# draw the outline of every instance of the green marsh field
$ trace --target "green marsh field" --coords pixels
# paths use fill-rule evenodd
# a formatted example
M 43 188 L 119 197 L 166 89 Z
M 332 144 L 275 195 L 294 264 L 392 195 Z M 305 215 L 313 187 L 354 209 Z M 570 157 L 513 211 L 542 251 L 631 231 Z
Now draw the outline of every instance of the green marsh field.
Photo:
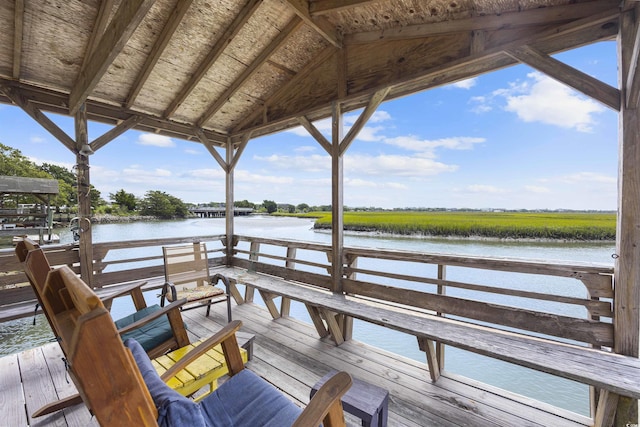
M 344 212 L 344 229 L 352 231 L 386 233 L 400 235 L 416 235 L 446 237 L 472 237 L 510 239 L 549 239 L 595 241 L 615 240 L 616 226 L 616 213 L 570 212 L 490 212 L 468 211 L 370 211 L 365 212 Z M 301 216 L 317 218 L 314 228 L 319 229 L 331 229 L 331 214 L 326 212 L 312 212 Z

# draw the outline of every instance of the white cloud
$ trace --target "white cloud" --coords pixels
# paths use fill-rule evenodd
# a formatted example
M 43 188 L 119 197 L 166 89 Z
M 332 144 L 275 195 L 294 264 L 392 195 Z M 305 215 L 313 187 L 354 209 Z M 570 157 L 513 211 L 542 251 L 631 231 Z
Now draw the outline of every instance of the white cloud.
M 476 185 L 471 185 L 467 187 L 466 188 L 467 191 L 473 193 L 485 193 L 498 194 L 505 193 L 508 191 L 504 189 L 490 185 L 486 185 L 474 184 Z
M 391 115 L 387 112 L 383 110 L 377 110 L 372 116 L 369 121 L 371 123 L 378 123 L 388 121 L 392 119 Z
M 38 144 L 46 142 L 46 139 L 40 136 L 39 136 L 33 135 L 35 136 L 31 136 L 30 139 L 31 142 L 34 143 Z
M 306 172 L 311 172 L 328 171 L 331 167 L 330 157 L 327 155 L 314 154 L 309 156 L 290 156 L 273 154 L 273 155 L 264 157 L 262 156 L 253 156 L 254 160 L 268 163 L 270 167 L 274 167 L 281 170 L 298 170 Z
M 317 147 L 315 146 L 304 145 L 306 146 L 296 147 L 294 150 L 294 152 L 301 153 L 311 152 L 315 152 L 317 149 Z
M 551 190 L 549 188 L 541 186 L 527 185 L 526 187 L 525 185 L 525 190 L 529 191 L 529 192 L 542 194 L 546 193 L 550 193 Z
M 617 184 L 617 178 L 612 176 L 601 174 L 589 172 L 580 172 L 578 173 L 562 176 L 558 180 L 565 183 L 573 184 L 584 183 L 594 183 Z
M 486 96 L 475 96 L 470 99 L 471 111 L 478 113 L 488 113 L 500 105 L 506 111 L 514 113 L 525 122 L 538 122 L 563 128 L 576 130 L 580 132 L 591 132 L 596 122 L 595 115 L 604 111 L 604 107 L 595 101 L 579 94 L 569 87 L 538 72 L 530 72 L 525 81 L 512 82 L 505 88 L 498 89 Z
M 385 138 L 383 142 L 408 150 L 429 153 L 437 148 L 443 148 L 455 150 L 469 150 L 473 148 L 475 144 L 486 142 L 486 138 L 476 137 L 456 137 L 444 138 L 433 140 L 424 140 L 412 135 L 389 138 Z
M 432 176 L 447 172 L 452 172 L 457 170 L 459 166 L 453 165 L 448 165 L 428 158 L 396 155 L 380 155 L 376 156 L 364 155 L 352 155 L 346 154 L 344 161 L 345 170 L 351 175 L 363 174 L 374 176 L 385 176 L 390 175 L 408 177 L 421 177 Z
M 568 87 L 538 72 L 534 72 L 527 75 L 530 80 L 512 88 L 511 91 L 503 92 L 507 103 L 505 110 L 516 113 L 520 119 L 526 122 L 540 122 L 583 132 L 591 132 L 595 121 L 594 114 L 604 112 L 604 107 L 592 100 L 581 96 Z
M 137 143 L 141 145 L 153 146 L 160 147 L 174 147 L 175 145 L 174 141 L 171 138 L 161 135 L 149 133 L 142 133 L 138 138 Z
M 186 149 L 183 151 L 187 154 L 192 155 L 199 155 L 203 154 L 200 150 L 192 149 Z
M 449 87 L 457 88 L 462 89 L 467 89 L 467 90 L 473 87 L 477 84 L 477 78 L 469 78 L 471 79 L 467 79 L 459 81 L 450 85 Z

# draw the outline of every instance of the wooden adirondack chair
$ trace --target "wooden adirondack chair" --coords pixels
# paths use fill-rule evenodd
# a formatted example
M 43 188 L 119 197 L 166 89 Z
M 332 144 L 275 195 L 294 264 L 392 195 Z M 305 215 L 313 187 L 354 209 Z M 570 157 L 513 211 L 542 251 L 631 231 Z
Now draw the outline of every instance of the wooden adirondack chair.
M 351 378 L 347 373 L 339 373 L 323 386 L 303 411 L 263 379 L 244 368 L 235 336 L 241 325 L 239 321 L 232 322 L 187 355 L 159 378 L 145 352 L 135 340 L 126 340 L 127 348 L 117 336 L 115 325 L 103 304 L 91 289 L 66 266 L 49 272 L 46 286 L 58 290 L 59 299 L 52 304 L 56 307 L 51 319 L 62 334 L 60 344 L 69 358 L 70 375 L 86 403 L 101 425 L 180 426 L 210 425 L 211 416 L 218 422 L 225 416 L 223 424 L 257 427 L 271 421 L 275 425 L 304 427 L 317 426 L 322 422 L 326 427 L 345 426 L 340 397 L 350 388 Z M 163 383 L 217 343 L 222 345 L 231 377 L 213 393 L 198 404 L 179 395 Z
M 116 322 L 118 332 L 123 340 L 129 338 L 142 338 L 143 346 L 152 358 L 162 355 L 171 350 L 180 348 L 189 344 L 189 340 L 179 308 L 187 301 L 178 301 L 162 309 L 158 305 L 147 307 L 141 289 L 143 282 L 120 289 L 101 301 L 104 306 L 110 307 L 112 300 L 118 297 L 130 295 L 136 308 L 136 312 Z M 51 268 L 48 260 L 42 249 L 32 240 L 26 238 L 17 243 L 15 251 L 23 267 L 40 305 L 56 337 L 61 337 L 62 332 L 54 318 L 54 313 L 60 310 L 59 289 L 46 285 L 46 280 Z M 35 412 L 31 417 L 38 417 L 82 402 L 81 396 L 74 395 L 47 405 Z

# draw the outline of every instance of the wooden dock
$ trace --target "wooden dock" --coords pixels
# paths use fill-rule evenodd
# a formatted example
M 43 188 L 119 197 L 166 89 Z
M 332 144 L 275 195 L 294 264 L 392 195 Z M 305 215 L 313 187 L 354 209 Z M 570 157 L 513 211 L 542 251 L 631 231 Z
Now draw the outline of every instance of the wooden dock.
M 390 393 L 390 404 L 389 426 L 557 426 L 582 426 L 592 424 L 588 418 L 463 378 L 445 373 L 436 385 L 431 383 L 423 364 L 356 341 L 348 341 L 337 347 L 329 341 L 319 340 L 312 326 L 291 318 L 271 319 L 266 309 L 255 304 L 244 304 L 233 308 L 234 319 L 242 320 L 244 331 L 255 335 L 253 360 L 246 366 L 285 392 L 293 401 L 302 406 L 308 403 L 310 390 L 314 383 L 331 369 L 348 371 L 352 376 L 388 389 Z M 0 424 L 40 426 L 48 425 L 77 426 L 98 425 L 82 404 L 38 419 L 30 419 L 29 414 L 45 404 L 76 392 L 73 383 L 67 383 L 61 349 L 53 343 L 0 359 L 0 383 L 4 384 L 0 398 Z M 226 317 L 223 307 L 213 307 L 210 318 L 205 317 L 202 310 L 194 310 L 183 313 L 193 340 L 210 335 L 219 329 Z M 347 415 L 348 426 L 360 425 L 358 420 Z

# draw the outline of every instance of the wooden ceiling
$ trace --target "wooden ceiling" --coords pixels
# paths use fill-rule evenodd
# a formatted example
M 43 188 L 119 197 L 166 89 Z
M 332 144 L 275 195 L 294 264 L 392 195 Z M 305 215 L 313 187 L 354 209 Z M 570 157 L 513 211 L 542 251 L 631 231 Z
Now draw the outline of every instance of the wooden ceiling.
M 161 0 L 0 0 L 0 102 L 17 104 L 49 129 L 44 111 L 73 115 L 84 103 L 89 119 L 117 125 L 110 137 L 131 128 L 218 145 L 266 134 L 331 115 L 331 103 L 338 100 L 346 111 L 366 106 L 372 96 L 394 98 L 522 62 L 551 73 L 611 107 L 619 108 L 619 91 L 554 61 L 549 54 L 617 37 L 621 8 L 631 7 L 617 0 Z M 91 143 L 95 149 L 107 143 L 108 139 Z M 58 134 L 65 146 L 74 143 Z

